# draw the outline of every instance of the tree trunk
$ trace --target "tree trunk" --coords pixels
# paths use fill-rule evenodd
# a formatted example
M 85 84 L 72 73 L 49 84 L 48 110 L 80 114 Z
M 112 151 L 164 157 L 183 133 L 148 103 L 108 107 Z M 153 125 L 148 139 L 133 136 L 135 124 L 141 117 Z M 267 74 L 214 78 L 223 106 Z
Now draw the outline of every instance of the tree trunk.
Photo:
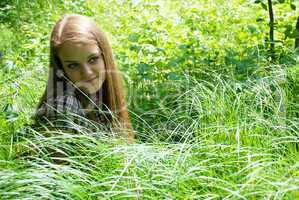
M 297 18 L 296 28 L 295 32 L 296 31 L 295 46 L 295 48 L 298 48 L 299 46 L 299 15 Z
M 271 61 L 274 62 L 275 60 L 275 51 L 274 47 L 275 49 L 274 38 L 274 17 L 272 5 L 272 0 L 268 0 L 269 16 L 270 19 L 269 24 L 270 29 L 269 33 L 270 41 L 270 51 Z

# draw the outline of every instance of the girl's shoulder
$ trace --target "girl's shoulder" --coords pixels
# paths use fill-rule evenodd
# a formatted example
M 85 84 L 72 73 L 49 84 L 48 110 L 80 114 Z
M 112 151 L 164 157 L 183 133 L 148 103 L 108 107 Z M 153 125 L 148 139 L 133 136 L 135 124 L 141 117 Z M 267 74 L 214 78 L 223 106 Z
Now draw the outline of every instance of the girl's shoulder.
M 60 114 L 64 114 L 69 113 L 76 114 L 81 116 L 85 116 L 85 114 L 83 110 L 80 102 L 75 96 L 69 95 L 62 95 L 55 97 L 51 97 L 45 100 L 45 101 L 40 108 L 39 107 L 36 113 L 36 117 L 43 116 L 49 117 L 53 117 Z
M 34 123 L 32 127 L 35 128 L 40 129 L 52 127 L 53 128 L 72 130 L 77 130 L 78 126 L 76 125 L 85 126 L 86 124 L 85 116 L 86 117 L 79 100 L 74 96 L 68 95 L 54 97 L 49 98 L 42 104 L 40 108 L 38 108 L 33 118 L 34 119 Z

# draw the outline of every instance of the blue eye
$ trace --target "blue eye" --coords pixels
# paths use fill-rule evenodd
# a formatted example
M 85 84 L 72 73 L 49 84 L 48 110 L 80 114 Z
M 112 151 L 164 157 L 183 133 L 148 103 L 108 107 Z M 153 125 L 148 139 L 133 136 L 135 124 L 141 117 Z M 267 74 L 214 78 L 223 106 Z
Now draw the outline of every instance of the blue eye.
M 74 69 L 79 68 L 80 65 L 77 63 L 73 63 L 66 66 L 69 67 L 67 68 Z

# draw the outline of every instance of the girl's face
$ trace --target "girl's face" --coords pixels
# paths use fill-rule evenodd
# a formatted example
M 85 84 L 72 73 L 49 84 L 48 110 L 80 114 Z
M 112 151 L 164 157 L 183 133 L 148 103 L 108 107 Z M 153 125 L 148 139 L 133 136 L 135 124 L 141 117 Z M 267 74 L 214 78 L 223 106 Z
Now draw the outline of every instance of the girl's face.
M 76 43 L 69 42 L 65 42 L 59 50 L 58 55 L 63 66 L 63 68 L 68 78 L 79 88 L 88 94 L 92 94 L 98 91 L 101 87 L 105 79 L 105 65 L 103 55 L 99 48 L 96 44 Z

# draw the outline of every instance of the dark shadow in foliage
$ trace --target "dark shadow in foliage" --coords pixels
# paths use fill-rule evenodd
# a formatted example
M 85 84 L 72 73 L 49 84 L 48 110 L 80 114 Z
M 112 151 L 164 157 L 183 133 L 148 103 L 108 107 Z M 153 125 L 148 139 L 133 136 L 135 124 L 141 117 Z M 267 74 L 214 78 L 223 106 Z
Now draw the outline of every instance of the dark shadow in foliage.
M 244 81 L 248 79 L 248 77 L 254 77 L 259 76 L 255 73 L 259 68 L 258 64 L 259 60 L 259 56 L 257 51 L 255 48 L 251 47 L 244 50 L 244 51 L 241 56 L 241 53 L 236 51 L 232 49 L 227 49 L 225 50 L 226 54 L 224 58 L 226 66 L 230 66 L 234 69 L 233 73 L 236 79 L 240 81 Z

